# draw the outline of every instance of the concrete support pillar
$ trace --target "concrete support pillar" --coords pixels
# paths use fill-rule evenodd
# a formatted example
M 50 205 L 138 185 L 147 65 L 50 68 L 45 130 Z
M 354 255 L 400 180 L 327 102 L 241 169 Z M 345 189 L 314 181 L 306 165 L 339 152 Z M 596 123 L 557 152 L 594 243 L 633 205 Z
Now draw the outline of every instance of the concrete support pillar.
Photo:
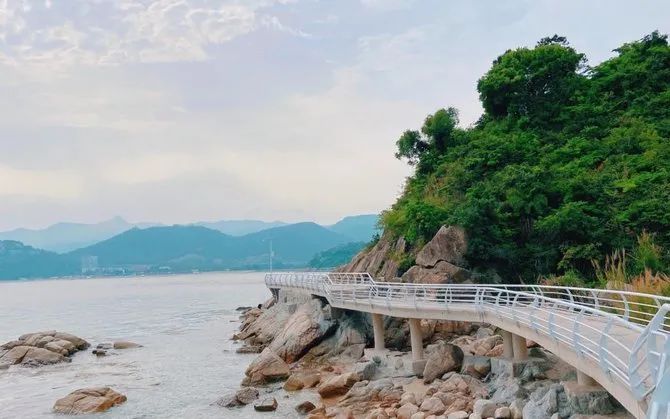
M 514 360 L 517 361 L 522 361 L 528 359 L 528 353 L 526 341 L 524 337 L 514 334 L 512 340 L 513 344 Z
M 577 370 L 577 381 L 579 385 L 592 387 L 594 386 L 598 386 L 598 383 L 591 377 L 579 370 Z
M 503 338 L 503 354 L 504 358 L 508 359 L 512 359 L 514 357 L 513 342 L 512 332 L 502 330 L 501 334 Z
M 374 349 L 377 351 L 382 351 L 385 349 L 384 338 L 384 326 L 382 314 L 372 313 L 372 318 L 374 337 Z
M 420 319 L 409 319 L 412 355 L 412 368 L 414 373 L 418 376 L 422 376 L 426 362 L 424 358 L 423 347 L 423 339 L 420 324 Z

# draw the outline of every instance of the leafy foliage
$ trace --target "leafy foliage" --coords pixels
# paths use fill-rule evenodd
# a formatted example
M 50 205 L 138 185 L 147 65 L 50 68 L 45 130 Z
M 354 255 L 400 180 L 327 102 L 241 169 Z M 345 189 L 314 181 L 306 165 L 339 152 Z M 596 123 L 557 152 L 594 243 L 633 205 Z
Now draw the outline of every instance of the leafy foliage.
M 569 275 L 568 281 L 597 279 L 592 260 L 600 261 L 617 249 L 634 249 L 631 268 L 636 275 L 648 268 L 655 272 L 667 265 L 667 256 L 659 248 L 670 248 L 670 145 L 670 49 L 665 35 L 655 32 L 640 40 L 626 44 L 616 50 L 616 56 L 594 67 L 587 67 L 584 55 L 574 50 L 563 37 L 555 36 L 541 40 L 535 47 L 509 50 L 495 60 L 491 68 L 479 81 L 477 85 L 485 112 L 472 128 L 457 128 L 457 112 L 453 108 L 441 109 L 427 117 L 420 131 L 406 131 L 398 141 L 398 158 L 405 158 L 416 167 L 416 172 L 407 182 L 404 193 L 392 207 L 382 215 L 382 226 L 387 232 L 403 236 L 415 247 L 429 240 L 442 224 L 461 225 L 469 232 L 468 260 L 472 266 L 495 269 L 506 278 L 533 281 L 540 277 Z M 643 231 L 661 247 L 654 248 L 637 241 Z

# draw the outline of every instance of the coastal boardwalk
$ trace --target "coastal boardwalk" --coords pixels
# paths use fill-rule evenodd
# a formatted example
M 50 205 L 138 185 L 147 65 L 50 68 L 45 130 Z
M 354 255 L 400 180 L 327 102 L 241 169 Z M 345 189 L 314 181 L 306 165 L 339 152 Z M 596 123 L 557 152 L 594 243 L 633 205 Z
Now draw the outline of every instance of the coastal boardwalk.
M 279 300 L 283 291 L 306 293 L 326 300 L 333 308 L 371 313 L 376 350 L 384 350 L 384 330 L 383 315 L 409 319 L 414 373 L 420 374 L 425 366 L 420 320 L 427 319 L 489 323 L 503 330 L 504 356 L 514 362 L 523 362 L 527 359 L 526 338 L 534 341 L 576 368 L 579 384 L 602 386 L 637 418 L 653 419 L 670 417 L 670 298 L 622 291 L 548 286 L 449 284 L 412 284 L 377 282 L 367 273 L 298 272 L 294 273 L 268 273 L 264 281 Z

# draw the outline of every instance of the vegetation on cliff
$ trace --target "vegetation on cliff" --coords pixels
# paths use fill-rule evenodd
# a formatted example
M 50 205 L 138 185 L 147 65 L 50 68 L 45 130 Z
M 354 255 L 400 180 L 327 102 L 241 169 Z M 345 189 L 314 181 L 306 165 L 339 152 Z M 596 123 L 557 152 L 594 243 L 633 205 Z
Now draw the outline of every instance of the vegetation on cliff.
M 583 56 L 558 35 L 540 40 L 535 47 L 509 50 L 495 60 L 477 86 L 485 112 L 471 128 L 458 128 L 458 111 L 452 108 L 441 109 L 426 118 L 420 131 L 407 130 L 397 142 L 397 155 L 416 167 L 415 174 L 408 179 L 403 196 L 382 216 L 381 225 L 388 234 L 404 238 L 415 249 L 427 242 L 444 223 L 463 226 L 468 234 L 468 262 L 472 267 L 493 268 L 505 278 L 531 281 L 550 275 L 565 275 L 595 280 L 607 256 L 620 249 L 629 249 L 628 270 L 633 275 L 648 270 L 665 271 L 669 255 L 662 249 L 670 249 L 670 117 L 670 48 L 666 36 L 655 32 L 642 39 L 619 47 L 614 57 L 591 68 Z

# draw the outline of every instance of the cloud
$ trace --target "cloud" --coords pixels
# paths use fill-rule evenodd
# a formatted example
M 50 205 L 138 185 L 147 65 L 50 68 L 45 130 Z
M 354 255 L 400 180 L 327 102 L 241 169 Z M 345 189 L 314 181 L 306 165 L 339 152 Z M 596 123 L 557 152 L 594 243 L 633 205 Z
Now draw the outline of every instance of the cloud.
M 382 11 L 396 10 L 405 9 L 412 7 L 412 5 L 416 3 L 416 0 L 361 0 L 361 4 L 366 7 L 377 10 Z
M 78 197 L 83 188 L 81 180 L 76 173 L 69 172 L 64 170 L 55 170 L 51 171 L 43 170 L 31 170 L 19 169 L 0 164 L 0 197 L 15 196 L 22 196 L 46 198 L 60 200 L 71 200 Z
M 481 114 L 475 82 L 490 66 L 492 60 L 510 46 L 533 45 L 538 38 L 555 33 L 565 35 L 592 58 L 605 59 L 619 43 L 638 38 L 655 28 L 668 32 L 667 2 L 653 1 L 644 6 L 620 2 L 614 8 L 599 0 L 591 4 L 569 0 L 559 8 L 549 1 L 512 0 L 503 4 L 456 3 L 437 0 L 410 2 L 401 0 L 350 2 L 259 0 L 92 0 L 44 1 L 0 0 L 0 213 L 0 228 L 42 225 L 66 219 L 95 222 L 118 214 L 136 221 L 189 222 L 200 219 L 247 218 L 332 221 L 344 215 L 380 211 L 392 204 L 411 169 L 393 157 L 396 138 L 404 129 L 417 128 L 426 115 L 443 106 L 457 106 L 465 126 Z
M 127 63 L 155 63 L 189 61 L 202 61 L 210 58 L 210 48 L 230 41 L 264 27 L 302 37 L 310 36 L 301 30 L 285 26 L 277 17 L 264 15 L 259 18 L 258 12 L 274 5 L 287 3 L 280 0 L 238 2 L 213 0 L 156 0 L 146 1 L 134 0 L 85 2 L 81 0 L 53 3 L 47 0 L 40 9 L 34 8 L 25 0 L 0 0 L 0 40 L 7 43 L 5 54 L 19 63 L 62 67 L 76 64 L 97 65 L 117 65 Z M 63 14 L 74 8 L 79 13 L 68 15 L 64 23 Z

